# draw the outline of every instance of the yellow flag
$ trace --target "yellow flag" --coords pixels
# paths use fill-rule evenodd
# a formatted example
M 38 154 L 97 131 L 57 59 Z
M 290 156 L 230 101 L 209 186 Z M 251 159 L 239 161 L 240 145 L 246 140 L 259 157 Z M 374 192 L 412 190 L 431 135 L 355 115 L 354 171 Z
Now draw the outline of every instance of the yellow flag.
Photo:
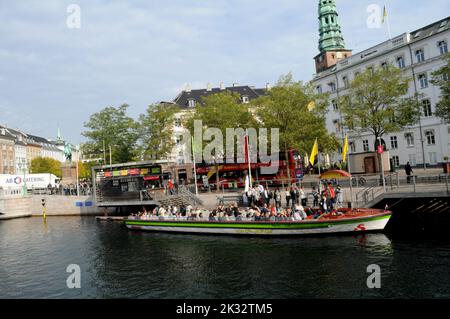
M 346 136 L 345 138 L 343 147 L 342 152 L 342 159 L 344 163 L 346 162 L 348 149 L 348 137 Z
M 386 6 L 384 6 L 383 12 L 382 23 L 383 23 L 385 22 L 388 15 Z
M 317 138 L 315 142 L 315 143 L 311 152 L 310 158 L 309 161 L 311 165 L 315 165 L 314 164 L 315 159 L 318 154 L 318 145 Z

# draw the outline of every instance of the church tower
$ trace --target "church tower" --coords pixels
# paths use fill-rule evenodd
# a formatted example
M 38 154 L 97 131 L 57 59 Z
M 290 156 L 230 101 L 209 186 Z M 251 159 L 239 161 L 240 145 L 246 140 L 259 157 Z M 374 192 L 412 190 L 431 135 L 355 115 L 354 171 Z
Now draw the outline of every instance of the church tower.
M 340 60 L 351 56 L 351 50 L 346 49 L 339 22 L 335 0 L 319 0 L 319 7 L 318 11 L 319 19 L 319 49 L 320 53 L 315 57 L 316 67 L 316 72 L 318 73 L 334 65 Z

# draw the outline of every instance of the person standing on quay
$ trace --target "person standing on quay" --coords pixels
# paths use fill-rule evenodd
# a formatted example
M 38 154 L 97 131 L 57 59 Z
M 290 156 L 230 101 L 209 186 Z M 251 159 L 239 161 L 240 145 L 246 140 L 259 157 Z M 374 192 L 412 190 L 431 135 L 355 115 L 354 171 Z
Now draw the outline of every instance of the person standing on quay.
M 412 168 L 410 164 L 410 162 L 407 162 L 406 166 L 405 167 L 405 172 L 407 176 L 407 182 L 409 185 L 410 181 L 411 175 L 413 172 Z

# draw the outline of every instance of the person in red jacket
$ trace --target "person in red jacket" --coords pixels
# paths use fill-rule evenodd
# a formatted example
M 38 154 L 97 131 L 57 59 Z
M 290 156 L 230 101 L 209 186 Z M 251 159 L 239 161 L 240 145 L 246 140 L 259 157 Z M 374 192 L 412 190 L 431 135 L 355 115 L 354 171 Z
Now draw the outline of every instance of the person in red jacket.
M 330 203 L 330 209 L 332 210 L 334 209 L 335 199 L 335 192 L 331 184 L 332 183 L 328 183 L 328 191 Z

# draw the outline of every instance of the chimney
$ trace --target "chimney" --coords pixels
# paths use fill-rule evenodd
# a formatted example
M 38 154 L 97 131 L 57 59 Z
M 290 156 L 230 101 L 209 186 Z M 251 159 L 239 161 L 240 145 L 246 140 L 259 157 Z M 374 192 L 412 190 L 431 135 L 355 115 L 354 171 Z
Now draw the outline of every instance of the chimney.
M 232 83 L 234 84 L 231 86 L 236 87 L 238 86 L 238 83 Z
M 268 91 L 272 90 L 270 89 L 272 88 L 270 83 L 266 83 L 266 90 Z
M 209 91 L 212 91 L 212 87 L 210 83 L 207 84 L 207 89 L 205 90 Z
M 187 92 L 191 92 L 191 88 L 189 84 L 186 84 L 185 91 Z
M 224 82 L 221 82 L 220 85 L 220 90 L 225 90 L 225 87 Z

